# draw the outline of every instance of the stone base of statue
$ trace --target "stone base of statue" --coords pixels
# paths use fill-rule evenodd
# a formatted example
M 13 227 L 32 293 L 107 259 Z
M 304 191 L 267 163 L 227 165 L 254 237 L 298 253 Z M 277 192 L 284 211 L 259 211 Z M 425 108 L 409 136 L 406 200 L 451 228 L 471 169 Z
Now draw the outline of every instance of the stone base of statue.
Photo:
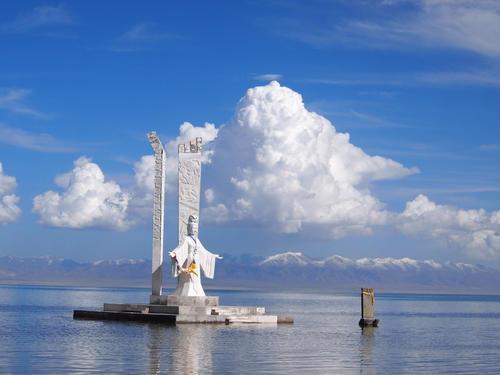
M 161 323 L 170 325 L 194 323 L 201 324 L 224 324 L 243 323 L 270 324 L 293 323 L 293 317 L 265 314 L 265 307 L 243 306 L 219 306 L 219 296 L 192 297 L 169 295 L 165 296 L 151 296 L 151 304 L 111 304 L 105 303 L 102 311 L 75 310 L 73 316 L 76 319 L 107 320 L 124 320 Z
M 176 305 L 199 306 L 219 306 L 219 296 L 188 296 L 166 295 L 157 296 L 152 294 L 150 297 L 150 304 L 155 305 Z

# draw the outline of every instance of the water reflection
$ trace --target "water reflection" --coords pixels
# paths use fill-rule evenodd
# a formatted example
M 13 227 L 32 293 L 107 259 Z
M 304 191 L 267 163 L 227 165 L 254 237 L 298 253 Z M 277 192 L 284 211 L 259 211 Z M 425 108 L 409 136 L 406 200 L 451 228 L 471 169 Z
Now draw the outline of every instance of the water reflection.
M 149 327 L 149 341 L 148 345 L 149 351 L 149 374 L 160 374 L 161 366 L 160 364 L 161 360 L 161 346 L 162 340 L 165 335 L 165 327 L 160 325 L 152 324 Z
M 212 360 L 213 336 L 217 328 L 215 327 L 195 325 L 179 325 L 177 327 L 173 342 L 174 351 L 172 354 L 172 370 L 181 373 L 190 374 L 211 373 L 213 365 Z
M 374 354 L 375 338 L 376 328 L 367 326 L 361 329 L 359 348 L 360 364 L 360 374 L 368 375 L 376 373 L 374 366 Z
M 171 373 L 194 374 L 207 373 L 211 373 L 213 368 L 212 353 L 212 346 L 213 336 L 217 327 L 194 325 L 181 325 L 174 327 L 168 327 L 153 324 L 149 326 L 149 374 Z

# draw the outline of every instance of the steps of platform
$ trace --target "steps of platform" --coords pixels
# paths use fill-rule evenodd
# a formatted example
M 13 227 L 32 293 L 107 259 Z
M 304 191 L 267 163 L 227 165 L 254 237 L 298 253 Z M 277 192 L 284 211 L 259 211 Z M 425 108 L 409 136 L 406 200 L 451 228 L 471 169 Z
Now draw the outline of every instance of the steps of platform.
M 136 321 L 154 323 L 161 323 L 170 325 L 181 324 L 230 324 L 234 323 L 255 324 L 276 324 L 280 323 L 278 316 L 274 315 L 219 315 L 197 314 L 174 314 L 152 313 L 129 312 L 96 311 L 80 310 L 74 310 L 73 319 L 103 320 Z
M 211 315 L 261 315 L 265 314 L 265 308 L 256 306 L 217 306 L 213 307 L 201 306 L 167 305 L 139 304 L 113 304 L 105 303 L 103 307 L 103 311 L 114 312 L 125 312 L 156 313 L 186 315 L 200 314 Z
M 265 314 L 265 307 L 241 306 L 218 306 L 213 308 L 211 314 L 226 315 L 261 315 Z
M 176 324 L 201 323 L 207 323 L 228 324 L 235 323 L 258 324 L 278 324 L 278 317 L 275 315 L 177 315 Z
M 155 305 L 149 305 L 149 312 L 154 313 L 158 313 L 173 314 L 177 315 L 182 314 L 199 314 L 210 315 L 213 308 L 212 307 L 196 306 L 187 306 Z
M 219 305 L 219 296 L 185 296 L 167 295 L 163 295 L 159 296 L 151 295 L 150 298 L 150 304 L 159 305 L 171 305 L 194 306 L 210 306 L 214 307 Z

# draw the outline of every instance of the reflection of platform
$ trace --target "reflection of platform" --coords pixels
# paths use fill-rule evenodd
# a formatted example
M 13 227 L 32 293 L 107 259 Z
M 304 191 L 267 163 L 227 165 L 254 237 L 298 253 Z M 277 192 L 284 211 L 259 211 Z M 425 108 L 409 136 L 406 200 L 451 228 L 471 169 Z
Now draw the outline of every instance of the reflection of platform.
M 155 303 L 147 304 L 104 304 L 103 311 L 96 311 L 74 310 L 73 318 L 78 319 L 109 320 L 128 320 L 169 324 L 204 323 L 226 324 L 235 323 L 253 323 L 264 324 L 293 323 L 293 318 L 284 316 L 272 315 L 265 315 L 265 307 L 231 306 L 219 306 L 218 303 L 219 298 L 210 296 L 204 297 L 194 297 L 162 296 L 162 304 Z

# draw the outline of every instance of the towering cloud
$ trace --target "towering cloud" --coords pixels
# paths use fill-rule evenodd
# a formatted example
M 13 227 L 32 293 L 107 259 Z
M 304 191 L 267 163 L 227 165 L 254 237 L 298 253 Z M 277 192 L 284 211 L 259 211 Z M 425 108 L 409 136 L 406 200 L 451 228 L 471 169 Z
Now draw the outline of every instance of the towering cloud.
M 20 216 L 21 212 L 20 208 L 16 205 L 19 201 L 19 197 L 12 193 L 16 187 L 16 179 L 15 177 L 4 174 L 3 166 L 0 161 L 0 224 L 4 224 L 15 221 Z
M 424 195 L 419 195 L 414 200 L 407 203 L 404 211 L 399 217 L 397 227 L 405 234 L 437 239 L 443 242 L 466 250 L 474 257 L 491 258 L 500 255 L 500 211 L 489 213 L 482 209 L 474 209 L 466 210 L 444 205 L 436 204 Z
M 107 181 L 99 166 L 86 157 L 81 157 L 74 162 L 74 168 L 69 172 L 56 177 L 55 182 L 64 191 L 60 192 L 49 191 L 35 197 L 33 203 L 33 211 L 39 215 L 40 222 L 51 226 L 75 228 L 100 227 L 124 230 L 128 228 L 131 223 L 127 217 L 127 210 L 130 198 L 128 194 L 122 191 L 121 187 L 113 181 Z
M 213 168 L 218 179 L 211 188 L 212 205 L 207 208 L 205 218 L 220 221 L 232 217 L 238 219 L 250 219 L 265 222 L 284 232 L 298 232 L 307 224 L 319 225 L 325 228 L 336 238 L 349 233 L 368 233 L 373 225 L 387 224 L 391 214 L 384 209 L 384 205 L 369 192 L 368 186 L 372 181 L 399 178 L 415 173 L 417 169 L 409 169 L 390 159 L 369 155 L 351 143 L 347 133 L 339 133 L 329 120 L 305 108 L 301 95 L 272 81 L 269 85 L 249 89 L 238 104 L 233 119 L 219 130 Z

